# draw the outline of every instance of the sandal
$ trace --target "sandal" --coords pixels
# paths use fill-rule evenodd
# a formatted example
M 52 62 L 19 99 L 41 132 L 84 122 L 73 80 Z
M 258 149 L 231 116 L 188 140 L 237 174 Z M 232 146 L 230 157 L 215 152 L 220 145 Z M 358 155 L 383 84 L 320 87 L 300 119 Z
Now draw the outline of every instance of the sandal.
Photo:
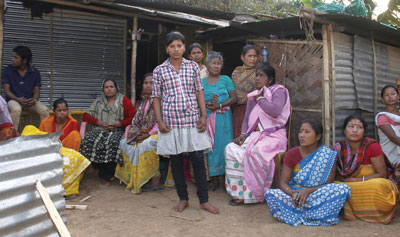
M 229 205 L 233 206 L 237 206 L 244 205 L 244 201 L 242 200 L 236 199 L 232 199 L 229 201 Z

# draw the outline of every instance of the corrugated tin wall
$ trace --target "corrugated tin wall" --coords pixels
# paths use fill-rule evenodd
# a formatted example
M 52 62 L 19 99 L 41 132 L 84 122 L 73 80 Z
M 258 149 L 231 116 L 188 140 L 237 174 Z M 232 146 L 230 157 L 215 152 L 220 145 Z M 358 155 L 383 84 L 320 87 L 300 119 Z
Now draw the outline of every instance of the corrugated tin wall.
M 0 142 L 0 174 L 0 236 L 59 236 L 40 197 L 35 187 L 36 180 L 40 180 L 47 190 L 58 211 L 64 210 L 65 206 L 65 201 L 63 197 L 64 189 L 62 185 L 63 173 L 63 160 L 59 152 L 61 145 L 58 139 L 59 134 L 50 134 L 46 135 L 20 137 Z
M 336 140 L 340 140 L 344 138 L 342 128 L 343 122 L 346 117 L 351 114 L 357 114 L 363 116 L 368 125 L 367 136 L 374 137 L 375 135 L 374 93 L 373 58 L 372 40 L 355 35 L 353 36 L 335 32 L 334 37 L 336 72 L 336 93 L 335 100 L 336 104 L 335 115 Z M 380 90 L 386 85 L 390 84 L 395 85 L 397 77 L 400 76 L 400 49 L 376 42 L 375 42 L 377 66 L 378 87 L 379 91 L 376 100 L 378 104 L 378 112 L 383 110 L 384 106 L 380 99 Z
M 53 15 L 43 15 L 43 19 L 36 18 L 31 20 L 30 11 L 24 10 L 20 2 L 9 2 L 4 24 L 4 46 L 3 55 L 4 59 L 3 66 L 11 63 L 12 48 L 20 44 L 29 46 L 33 53 L 33 65 L 41 71 L 42 80 L 41 101 L 48 105 L 50 96 L 50 56 L 53 52 L 53 101 L 62 96 L 68 101 L 70 109 L 86 109 L 101 92 L 101 84 L 104 79 L 115 79 L 123 93 L 124 87 L 124 34 L 125 20 L 102 15 L 98 15 L 77 11 L 54 9 Z M 51 34 L 54 39 L 50 42 Z

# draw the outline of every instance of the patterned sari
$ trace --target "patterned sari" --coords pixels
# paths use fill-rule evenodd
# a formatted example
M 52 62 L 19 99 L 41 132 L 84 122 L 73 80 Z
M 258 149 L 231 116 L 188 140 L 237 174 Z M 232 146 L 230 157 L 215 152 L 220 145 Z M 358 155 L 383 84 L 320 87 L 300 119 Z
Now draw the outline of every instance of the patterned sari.
M 4 141 L 11 138 L 19 136 L 18 135 L 18 134 L 16 130 L 15 130 L 8 110 L 6 101 L 0 96 L 0 141 Z
M 320 186 L 317 190 L 310 194 L 302 207 L 295 207 L 293 203 L 292 197 L 288 195 L 279 189 L 271 189 L 265 194 L 265 198 L 268 205 L 273 216 L 280 221 L 296 227 L 301 224 L 314 226 L 323 225 L 336 225 L 339 221 L 338 216 L 344 204 L 350 198 L 350 188 L 344 184 L 327 184 L 328 179 L 335 161 L 336 153 L 327 147 L 323 145 L 303 159 L 294 167 L 291 178 L 288 185 L 294 190 L 299 190 L 303 188 L 311 188 Z

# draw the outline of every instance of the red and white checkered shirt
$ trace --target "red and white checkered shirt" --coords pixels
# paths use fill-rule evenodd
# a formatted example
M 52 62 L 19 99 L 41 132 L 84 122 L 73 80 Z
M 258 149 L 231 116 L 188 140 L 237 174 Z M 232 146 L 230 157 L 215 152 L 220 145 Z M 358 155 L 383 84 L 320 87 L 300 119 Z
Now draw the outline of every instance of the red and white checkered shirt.
M 152 83 L 152 97 L 157 97 L 161 98 L 162 120 L 172 128 L 190 128 L 195 127 L 200 117 L 200 110 L 197 101 L 196 92 L 202 90 L 203 88 L 200 76 L 200 71 L 198 66 L 195 62 L 182 58 L 182 62 L 178 72 L 170 63 L 170 59 L 168 59 L 154 69 Z

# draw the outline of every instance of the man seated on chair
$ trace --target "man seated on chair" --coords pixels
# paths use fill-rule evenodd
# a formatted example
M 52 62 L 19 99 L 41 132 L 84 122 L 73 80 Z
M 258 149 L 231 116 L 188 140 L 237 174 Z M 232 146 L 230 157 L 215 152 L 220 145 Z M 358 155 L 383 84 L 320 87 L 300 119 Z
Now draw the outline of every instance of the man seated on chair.
M 31 65 L 32 57 L 31 50 L 25 46 L 18 46 L 13 49 L 12 64 L 7 66 L 2 72 L 2 83 L 4 87 L 7 103 L 8 101 L 8 108 L 15 128 L 18 129 L 22 110 L 32 113 L 36 113 L 40 115 L 40 120 L 41 120 L 49 116 L 47 107 L 42 103 L 38 101 L 40 94 L 41 79 L 39 70 L 38 70 Z

